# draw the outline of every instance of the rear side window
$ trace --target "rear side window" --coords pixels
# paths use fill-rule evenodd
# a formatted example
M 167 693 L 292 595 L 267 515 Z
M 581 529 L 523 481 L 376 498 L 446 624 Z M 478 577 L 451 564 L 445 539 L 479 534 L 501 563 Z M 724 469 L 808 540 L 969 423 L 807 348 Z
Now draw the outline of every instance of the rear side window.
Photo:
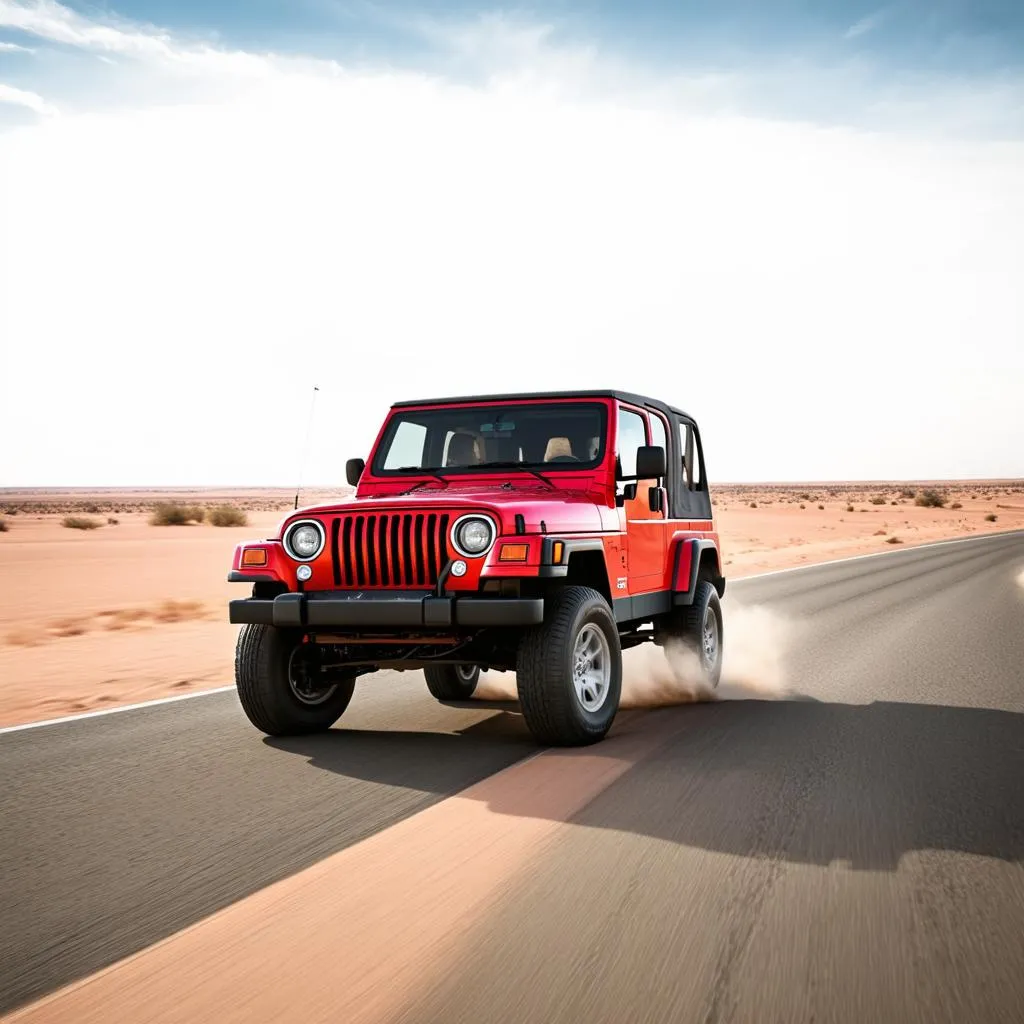
M 691 490 L 700 490 L 702 486 L 696 440 L 693 427 L 685 423 L 679 423 L 679 429 L 684 485 Z

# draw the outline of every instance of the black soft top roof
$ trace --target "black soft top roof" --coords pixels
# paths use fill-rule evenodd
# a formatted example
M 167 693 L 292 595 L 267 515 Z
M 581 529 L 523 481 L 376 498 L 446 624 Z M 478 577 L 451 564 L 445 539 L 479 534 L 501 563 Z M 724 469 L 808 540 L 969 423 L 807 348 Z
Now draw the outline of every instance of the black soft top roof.
M 407 400 L 392 403 L 392 408 L 398 408 L 416 406 L 458 404 L 478 402 L 507 401 L 512 402 L 526 400 L 566 398 L 587 398 L 592 397 L 611 398 L 631 404 L 654 409 L 666 414 L 672 414 L 693 421 L 693 417 L 680 409 L 656 399 L 624 391 L 603 389 L 580 391 L 508 393 L 502 394 Z

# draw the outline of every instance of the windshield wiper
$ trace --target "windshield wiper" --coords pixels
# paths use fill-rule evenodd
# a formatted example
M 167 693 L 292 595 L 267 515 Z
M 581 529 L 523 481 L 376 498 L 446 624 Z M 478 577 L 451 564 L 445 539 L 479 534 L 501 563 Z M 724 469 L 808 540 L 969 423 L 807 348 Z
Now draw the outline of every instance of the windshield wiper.
M 478 463 L 473 465 L 473 469 L 514 469 L 526 472 L 532 475 L 552 489 L 557 489 L 553 482 L 529 464 L 509 460 L 507 461 L 498 461 Z
M 446 488 L 450 485 L 447 478 L 441 475 L 439 471 L 435 469 L 424 467 L 407 466 L 394 471 L 401 474 L 423 474 L 428 475 L 444 484 Z M 425 486 L 428 481 L 419 481 L 402 494 L 408 494 L 421 487 Z

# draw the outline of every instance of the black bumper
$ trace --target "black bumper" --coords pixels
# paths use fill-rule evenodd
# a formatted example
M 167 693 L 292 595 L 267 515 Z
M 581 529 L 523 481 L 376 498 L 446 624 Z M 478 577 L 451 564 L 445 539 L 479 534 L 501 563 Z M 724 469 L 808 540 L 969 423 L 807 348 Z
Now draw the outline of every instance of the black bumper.
M 472 595 L 439 597 L 432 592 L 319 591 L 308 593 L 285 593 L 271 599 L 250 598 L 233 600 L 229 605 L 230 622 L 236 624 L 261 624 L 287 628 L 442 628 L 446 627 L 531 626 L 543 622 L 544 603 L 542 598 L 491 598 Z

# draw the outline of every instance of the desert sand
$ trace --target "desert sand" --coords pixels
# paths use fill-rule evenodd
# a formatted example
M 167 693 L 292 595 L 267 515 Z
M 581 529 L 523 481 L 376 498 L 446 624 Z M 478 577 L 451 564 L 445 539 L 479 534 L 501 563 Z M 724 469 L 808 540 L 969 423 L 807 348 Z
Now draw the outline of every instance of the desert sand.
M 227 602 L 246 589 L 225 582 L 235 543 L 267 536 L 292 506 L 294 496 L 282 490 L 98 490 L 0 490 L 0 579 L 0 726 L 25 723 L 231 684 L 236 627 L 226 621 Z M 722 485 L 713 490 L 728 578 L 952 538 L 1024 528 L 1024 481 Z M 246 526 L 216 527 L 206 522 L 180 526 L 153 526 L 148 517 L 158 500 L 212 506 L 228 504 L 247 513 Z M 914 497 L 929 487 L 942 492 L 945 507 L 922 507 Z M 62 526 L 67 515 L 84 516 L 102 525 L 88 531 Z M 347 491 L 305 490 L 301 504 L 314 503 Z

